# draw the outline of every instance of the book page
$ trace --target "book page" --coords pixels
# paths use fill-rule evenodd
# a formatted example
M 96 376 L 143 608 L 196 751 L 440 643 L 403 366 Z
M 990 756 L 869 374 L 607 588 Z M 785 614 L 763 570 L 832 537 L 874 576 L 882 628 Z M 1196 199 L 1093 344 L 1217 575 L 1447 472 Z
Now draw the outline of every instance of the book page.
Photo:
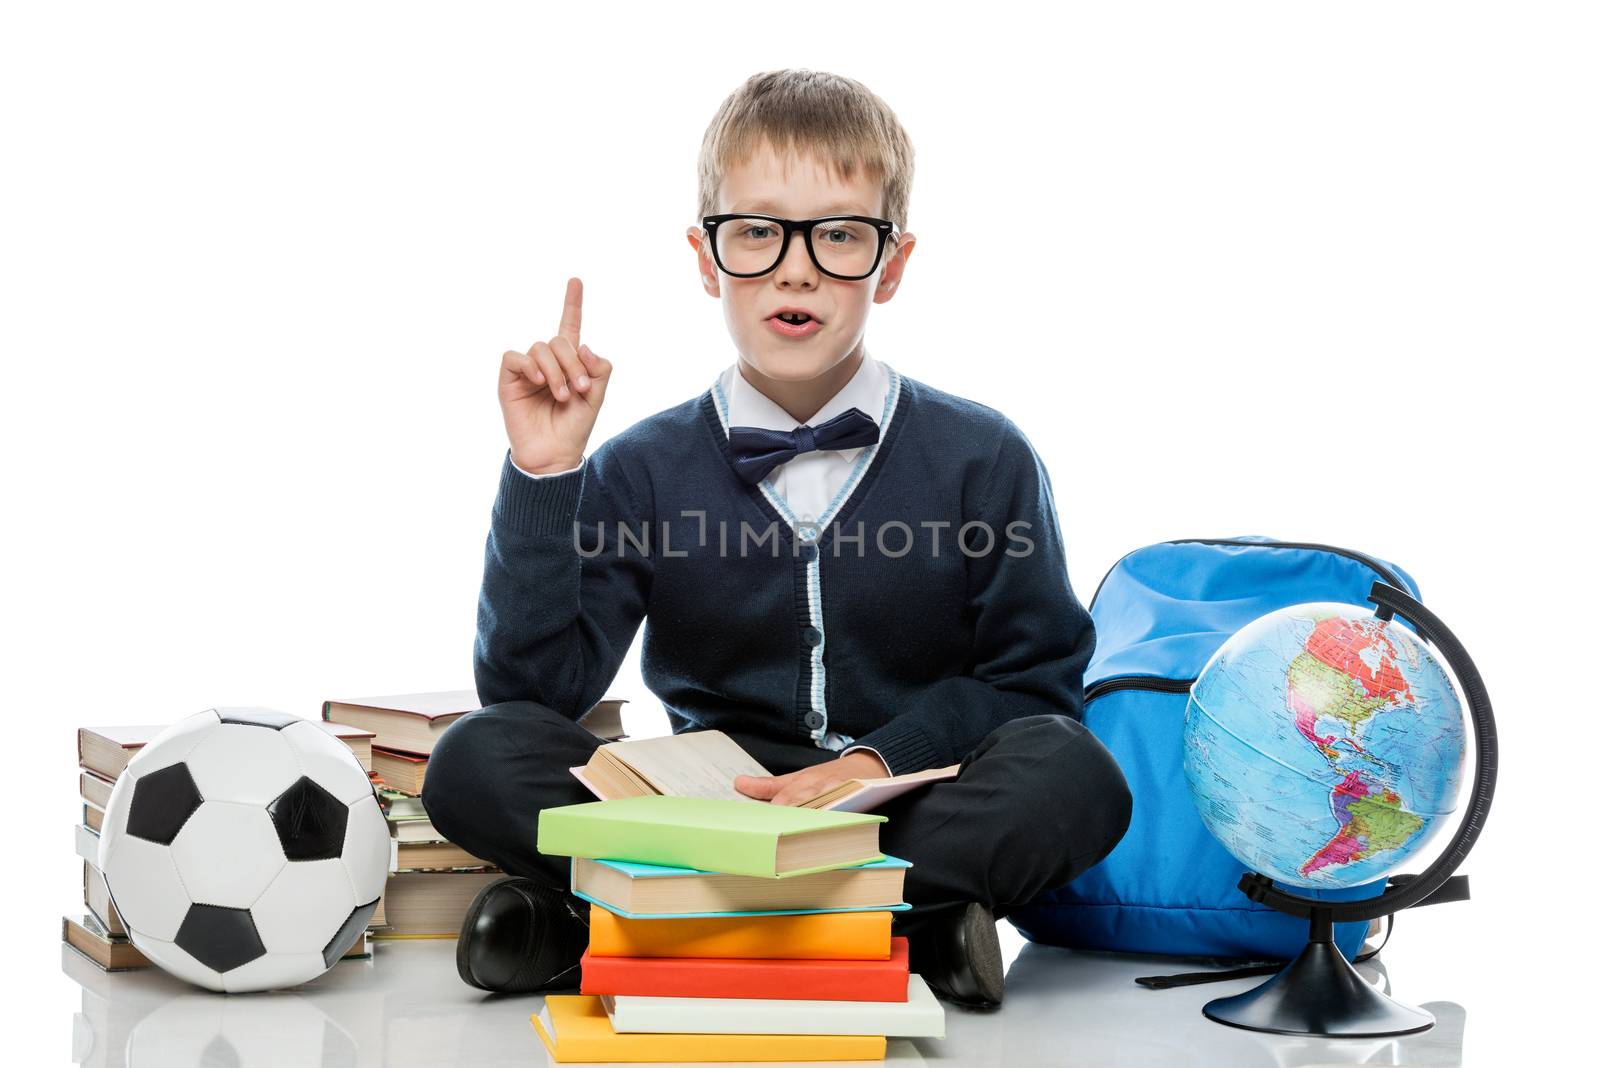
M 961 768 L 958 764 L 897 776 L 847 780 L 836 785 L 818 797 L 802 803 L 806 806 L 826 810 L 857 812 L 871 811 L 895 797 L 928 783 L 955 778 Z
M 569 771 L 588 789 L 598 798 L 602 800 L 607 799 L 606 795 L 596 787 L 586 773 L 586 765 L 569 767 Z
M 767 776 L 771 774 L 729 736 L 718 730 L 697 730 L 674 735 L 609 743 L 601 747 L 626 764 L 662 794 L 668 795 L 746 800 L 758 800 L 736 792 L 732 779 L 741 774 Z

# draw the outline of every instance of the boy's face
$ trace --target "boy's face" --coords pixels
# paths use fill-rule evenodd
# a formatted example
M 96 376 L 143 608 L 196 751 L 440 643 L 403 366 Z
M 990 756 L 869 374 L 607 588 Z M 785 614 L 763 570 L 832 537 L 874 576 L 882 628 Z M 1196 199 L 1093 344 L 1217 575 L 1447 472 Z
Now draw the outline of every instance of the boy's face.
M 909 232 L 887 242 L 875 273 L 856 282 L 837 279 L 820 271 L 809 255 L 801 232 L 793 235 L 781 262 L 767 274 L 746 278 L 730 276 L 718 270 L 703 227 L 691 226 L 687 238 L 697 252 L 697 265 L 704 291 L 721 299 L 728 328 L 743 359 L 769 379 L 798 382 L 819 378 L 853 356 L 861 345 L 871 304 L 888 302 L 896 292 L 915 239 Z M 883 218 L 882 191 L 880 181 L 858 172 L 848 183 L 833 177 L 822 161 L 788 155 L 789 172 L 785 176 L 782 159 L 768 146 L 724 175 L 716 213 L 751 211 L 793 220 L 845 214 Z M 803 338 L 786 334 L 767 322 L 780 307 L 806 308 L 821 326 Z

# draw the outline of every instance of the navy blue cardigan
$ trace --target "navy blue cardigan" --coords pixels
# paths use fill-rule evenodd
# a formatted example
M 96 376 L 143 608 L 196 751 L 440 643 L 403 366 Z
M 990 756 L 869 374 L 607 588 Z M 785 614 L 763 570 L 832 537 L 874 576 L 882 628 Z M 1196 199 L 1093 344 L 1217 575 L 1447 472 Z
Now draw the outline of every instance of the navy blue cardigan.
M 750 488 L 734 474 L 727 447 L 725 403 L 718 386 L 627 428 L 598 447 L 575 472 L 532 480 L 504 460 L 488 536 L 474 651 L 475 681 L 482 704 L 531 699 L 575 720 L 606 693 L 643 620 L 642 679 L 665 707 L 672 730 L 718 727 L 819 746 L 829 729 L 877 750 L 895 775 L 960 762 L 993 728 L 1013 718 L 1047 712 L 1082 718 L 1082 677 L 1096 643 L 1092 621 L 1070 587 L 1049 476 L 1027 437 L 1001 412 L 892 371 L 878 443 L 862 452 L 846 483 L 815 526 L 801 526 L 767 482 Z

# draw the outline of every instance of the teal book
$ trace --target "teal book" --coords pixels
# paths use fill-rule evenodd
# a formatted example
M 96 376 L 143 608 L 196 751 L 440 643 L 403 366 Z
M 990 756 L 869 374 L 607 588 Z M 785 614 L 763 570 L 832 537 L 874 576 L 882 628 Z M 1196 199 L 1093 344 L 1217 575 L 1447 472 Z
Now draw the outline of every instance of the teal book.
M 882 814 L 816 810 L 764 802 L 667 795 L 653 795 L 612 799 L 543 809 L 538 817 L 537 848 L 542 853 L 594 859 L 600 858 L 693 868 L 706 872 L 781 878 L 861 864 L 884 859 L 878 848 L 878 825 L 887 819 Z
M 886 855 L 882 860 L 780 879 L 723 874 L 690 868 L 605 859 L 572 858 L 570 884 L 575 895 L 625 918 L 640 919 L 775 915 L 862 911 L 904 911 L 912 907 L 904 899 L 904 872 L 912 866 L 910 861 Z

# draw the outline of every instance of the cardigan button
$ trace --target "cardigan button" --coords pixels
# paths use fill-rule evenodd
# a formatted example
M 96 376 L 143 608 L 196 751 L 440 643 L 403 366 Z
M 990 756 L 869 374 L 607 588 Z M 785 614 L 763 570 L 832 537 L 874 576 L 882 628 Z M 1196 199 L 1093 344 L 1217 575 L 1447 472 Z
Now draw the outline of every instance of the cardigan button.
M 813 626 L 806 626 L 801 633 L 802 637 L 806 645 L 814 647 L 821 643 L 822 635 L 819 629 Z
M 820 727 L 824 721 L 822 715 L 815 711 L 809 711 L 804 718 L 804 722 L 807 727 L 814 730 Z

